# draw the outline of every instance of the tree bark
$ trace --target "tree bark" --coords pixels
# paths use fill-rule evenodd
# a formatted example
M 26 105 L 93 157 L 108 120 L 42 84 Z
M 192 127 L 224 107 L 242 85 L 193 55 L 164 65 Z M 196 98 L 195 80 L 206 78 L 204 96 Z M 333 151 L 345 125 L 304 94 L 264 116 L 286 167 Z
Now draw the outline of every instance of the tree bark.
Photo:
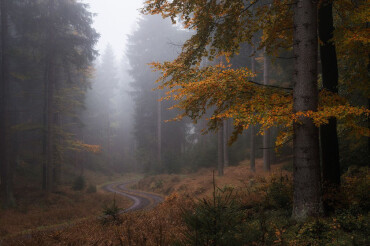
M 321 3 L 318 13 L 319 23 L 319 37 L 321 41 L 320 46 L 320 53 L 322 69 L 322 78 L 323 88 L 334 93 L 338 93 L 338 69 L 336 51 L 335 45 L 332 41 L 334 28 L 333 21 L 332 4 L 332 0 L 326 0 Z M 332 192 L 340 186 L 340 169 L 339 148 L 337 132 L 337 122 L 335 118 L 330 118 L 328 124 L 324 125 L 320 127 L 321 156 L 322 160 L 322 168 L 324 192 Z M 331 210 L 330 205 L 324 201 L 325 211 L 328 212 Z
M 8 4 L 8 0 L 1 0 L 1 11 L 1 67 L 0 104 L 0 171 L 1 173 L 0 177 L 1 183 L 0 189 L 1 188 L 0 194 L 3 201 L 3 206 L 8 207 L 13 206 L 15 202 L 13 193 L 12 184 L 13 175 L 11 166 L 10 157 L 10 148 L 9 113 L 9 98 L 10 94 L 9 73 L 9 47 Z
M 54 107 L 53 103 L 54 91 L 54 59 L 53 55 L 49 54 L 46 60 L 46 68 L 44 86 L 45 93 L 44 96 L 44 128 L 43 151 L 44 156 L 43 171 L 43 190 L 50 192 L 53 188 L 54 184 L 53 183 L 54 156 L 53 133 Z
M 255 170 L 255 126 L 251 125 L 250 127 L 250 131 L 251 137 L 250 142 L 251 146 L 250 151 L 250 167 L 253 172 L 255 172 L 256 168 Z M 255 60 L 254 56 L 255 50 L 252 46 L 251 66 L 252 72 L 255 73 Z
M 273 164 L 271 165 L 276 164 L 277 157 L 276 154 L 276 139 L 277 131 L 277 127 L 272 127 L 270 131 L 271 136 L 270 141 L 271 150 L 270 153 L 271 153 L 270 158 L 270 163 Z
M 55 189 L 61 182 L 61 177 L 62 167 L 61 169 L 62 161 L 62 154 L 60 148 L 61 150 L 62 139 L 60 134 L 58 134 L 58 135 L 54 137 L 53 150 L 53 156 L 54 164 L 52 172 L 53 177 L 52 178 L 54 183 Z M 53 115 L 53 125 L 59 129 L 59 131 L 62 131 L 62 127 L 61 116 L 60 112 L 57 111 L 61 110 L 59 108 Z M 54 80 L 55 88 L 55 93 L 59 95 L 60 87 L 58 81 Z M 57 78 L 57 72 L 54 77 Z
M 224 155 L 223 148 L 223 126 L 221 126 L 218 130 L 218 174 L 219 176 L 223 176 L 224 174 L 224 158 L 223 153 Z
M 229 151 L 228 146 L 229 130 L 229 120 L 227 119 L 225 119 L 223 125 L 223 145 L 224 165 L 225 167 L 229 166 Z
M 162 168 L 162 124 L 162 116 L 161 103 L 160 98 L 161 100 L 161 95 L 160 90 L 158 90 L 157 99 L 157 159 L 160 171 Z
M 264 129 L 263 142 L 263 165 L 264 171 L 270 171 L 271 161 L 271 151 L 270 140 L 271 138 L 270 129 Z M 264 82 L 263 80 L 264 85 L 269 85 L 269 60 L 266 52 L 264 52 Z
M 49 23 L 48 43 L 45 60 L 44 88 L 44 100 L 43 123 L 44 130 L 43 143 L 43 150 L 42 187 L 44 191 L 50 192 L 54 187 L 53 179 L 54 161 L 53 129 L 54 115 L 54 102 L 55 70 L 55 57 L 53 44 L 55 43 L 53 32 L 53 22 Z M 52 21 L 52 12 L 54 8 L 54 0 L 50 0 L 49 17 Z
M 107 161 L 109 166 L 112 166 L 112 162 L 111 139 L 111 120 L 110 107 L 109 100 L 107 100 L 108 102 L 107 116 L 106 127 L 106 137 L 105 135 L 106 140 L 107 156 Z
M 321 180 L 319 156 L 319 133 L 311 118 L 301 117 L 299 123 L 294 121 L 293 126 L 294 135 L 293 140 L 293 149 L 294 153 L 293 162 L 293 217 L 296 219 L 304 219 L 309 216 L 319 216 L 322 212 L 321 189 Z M 310 0 L 298 0 L 294 6 L 294 15 L 293 50 L 295 58 L 295 66 L 293 92 L 293 113 L 311 110 L 316 111 L 318 104 L 317 71 L 317 3 Z

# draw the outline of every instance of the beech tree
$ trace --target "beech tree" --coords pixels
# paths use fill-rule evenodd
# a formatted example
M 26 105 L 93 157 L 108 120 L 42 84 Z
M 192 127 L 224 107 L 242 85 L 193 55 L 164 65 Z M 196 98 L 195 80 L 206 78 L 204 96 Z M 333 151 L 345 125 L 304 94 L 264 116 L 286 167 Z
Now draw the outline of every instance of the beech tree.
M 319 145 L 319 134 L 318 130 L 311 118 L 303 116 L 297 122 L 293 123 L 293 181 L 294 189 L 293 216 L 297 218 L 304 218 L 308 216 L 318 216 L 322 211 L 321 188 Z M 314 2 L 307 0 L 300 0 L 295 3 L 294 10 L 294 17 L 293 48 L 295 60 L 295 66 L 293 88 L 293 112 L 317 111 L 318 105 L 317 70 L 317 45 L 317 7 Z
M 368 117 L 369 113 L 368 109 L 350 104 L 347 99 L 326 90 L 318 93 L 317 82 L 317 5 L 308 0 L 302 0 L 292 4 L 288 1 L 278 1 L 268 5 L 255 1 L 178 1 L 148 0 L 143 10 L 144 13 L 160 14 L 164 17 L 169 17 L 175 22 L 178 16 L 186 28 L 195 29 L 196 33 L 184 44 L 182 53 L 173 62 L 154 63 L 153 68 L 162 71 L 163 86 L 170 89 L 171 98 L 179 101 L 177 107 L 185 111 L 175 119 L 188 116 L 195 120 L 200 118 L 208 108 L 216 108 L 210 120 L 209 126 L 210 130 L 219 128 L 224 118 L 234 118 L 234 136 L 256 123 L 260 124 L 262 129 L 267 129 L 273 126 L 280 126 L 284 129 L 278 138 L 277 146 L 293 137 L 294 153 L 294 193 L 293 216 L 298 219 L 320 215 L 322 211 L 318 127 L 327 123 L 329 118 L 336 117 L 353 126 L 350 119 L 354 117 Z M 295 69 L 294 74 L 293 87 L 267 85 L 253 80 L 256 75 L 248 69 L 225 69 L 228 65 L 219 65 L 202 68 L 198 65 L 203 56 L 212 59 L 219 56 L 229 57 L 238 52 L 242 42 L 251 42 L 254 34 L 259 31 L 263 32 L 258 49 L 266 48 L 266 52 L 275 56 L 279 55 L 279 50 L 293 47 Z

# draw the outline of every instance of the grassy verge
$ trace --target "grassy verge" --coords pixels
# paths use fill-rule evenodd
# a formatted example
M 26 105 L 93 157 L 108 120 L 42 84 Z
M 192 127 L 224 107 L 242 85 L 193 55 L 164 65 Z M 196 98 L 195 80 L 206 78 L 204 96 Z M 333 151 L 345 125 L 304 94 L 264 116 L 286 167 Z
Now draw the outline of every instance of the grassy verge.
M 104 192 L 100 188 L 107 184 L 123 181 L 128 181 L 142 177 L 136 174 L 118 175 L 109 177 L 105 176 L 101 176 L 94 174 L 86 174 L 86 183 L 90 185 L 99 182 L 98 188 L 96 192 L 89 192 L 86 188 L 80 191 L 75 191 L 69 186 L 60 186 L 56 192 L 48 194 L 44 193 L 38 189 L 30 186 L 18 191 L 17 207 L 0 211 L 0 239 L 12 237 L 23 234 L 29 234 L 36 231 L 47 231 L 77 223 L 94 218 L 101 215 L 103 208 L 113 201 L 114 194 Z M 116 196 L 116 201 L 119 207 L 124 208 L 129 206 L 133 201 L 120 196 Z
M 343 184 L 340 193 L 336 193 L 333 200 L 336 212 L 327 217 L 319 218 L 311 218 L 300 222 L 292 220 L 291 216 L 292 202 L 292 181 L 289 172 L 279 171 L 279 166 L 274 167 L 274 171 L 269 173 L 250 174 L 242 165 L 238 168 L 230 167 L 225 170 L 225 177 L 213 179 L 212 170 L 202 170 L 198 173 L 176 178 L 172 175 L 165 176 L 155 176 L 154 183 L 158 177 L 162 179 L 167 177 L 171 185 L 178 188 L 187 185 L 181 193 L 175 192 L 168 196 L 164 202 L 152 210 L 129 213 L 121 215 L 121 219 L 111 223 L 103 224 L 95 218 L 83 221 L 56 231 L 35 232 L 30 238 L 19 238 L 12 241 L 8 241 L 10 245 L 152 245 L 215 245 L 219 246 L 266 245 L 300 245 L 304 246 L 323 245 L 369 245 L 369 223 L 370 219 L 369 206 L 370 170 L 366 168 L 352 170 L 343 175 Z M 197 190 L 199 184 L 204 184 L 204 194 L 197 197 L 188 194 Z M 166 191 L 166 180 L 164 180 L 162 191 Z M 154 177 L 146 177 L 142 180 L 150 180 Z M 244 176 L 244 181 L 237 179 Z M 211 172 L 210 177 L 204 174 Z M 209 185 L 208 178 L 212 179 Z

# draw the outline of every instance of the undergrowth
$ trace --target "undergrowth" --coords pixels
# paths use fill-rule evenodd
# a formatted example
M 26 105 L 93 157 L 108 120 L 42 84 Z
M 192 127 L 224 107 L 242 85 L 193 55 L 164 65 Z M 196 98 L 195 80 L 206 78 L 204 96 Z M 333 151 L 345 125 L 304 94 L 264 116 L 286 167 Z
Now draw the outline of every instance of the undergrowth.
M 130 213 L 120 215 L 121 223 L 110 223 L 103 225 L 95 220 L 84 222 L 58 232 L 33 234 L 32 238 L 24 239 L 21 243 L 28 245 L 38 245 L 39 241 L 46 245 L 54 245 L 62 242 L 67 245 L 184 245 L 210 245 L 214 246 L 233 245 L 300 245 L 304 246 L 325 245 L 370 245 L 369 214 L 369 196 L 368 191 L 370 187 L 369 168 L 352 169 L 344 175 L 338 205 L 331 216 L 320 218 L 310 218 L 303 222 L 296 222 L 291 218 L 292 198 L 292 181 L 290 177 L 280 174 L 275 174 L 269 177 L 261 178 L 255 177 L 242 187 L 225 186 L 217 188 L 215 185 L 213 195 L 202 199 L 198 199 L 174 193 L 168 197 L 165 201 L 153 210 Z
M 119 208 L 116 202 L 116 192 L 114 195 L 113 202 L 109 205 L 105 205 L 103 209 L 103 215 L 101 219 L 101 223 L 104 225 L 109 224 L 114 224 L 118 225 L 122 223 L 122 219 L 119 215 L 122 210 L 122 208 Z

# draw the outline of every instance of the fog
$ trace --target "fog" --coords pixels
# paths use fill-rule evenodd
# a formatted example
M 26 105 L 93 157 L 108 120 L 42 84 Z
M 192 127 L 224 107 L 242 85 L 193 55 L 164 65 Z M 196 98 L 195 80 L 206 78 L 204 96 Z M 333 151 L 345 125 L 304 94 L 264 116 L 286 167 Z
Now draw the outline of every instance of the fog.
M 290 3 L 284 1 L 104 0 L 0 0 L 0 245 L 284 245 L 370 245 L 366 223 L 369 219 L 370 160 L 369 121 L 369 45 L 366 1 L 316 1 L 302 0 Z
M 101 36 L 96 47 L 102 53 L 107 45 L 110 44 L 118 57 L 122 56 L 124 50 L 127 44 L 127 35 L 135 29 L 137 21 L 140 15 L 139 10 L 142 6 L 142 0 L 136 0 L 132 1 L 128 0 L 82 0 L 82 2 L 89 4 L 91 12 L 98 14 L 94 18 L 93 27 L 99 32 Z
M 92 172 L 104 175 L 113 175 L 132 172 L 143 173 L 177 173 L 194 171 L 202 167 L 216 167 L 218 151 L 216 133 L 211 131 L 208 135 L 202 135 L 202 131 L 207 127 L 209 112 L 196 123 L 188 118 L 178 121 L 170 121 L 182 112 L 168 109 L 177 103 L 173 100 L 160 100 L 168 90 L 155 90 L 160 72 L 154 72 L 149 63 L 172 61 L 181 53 L 183 45 L 194 32 L 184 29 L 179 21 L 176 25 L 158 15 L 142 15 L 139 10 L 143 1 L 104 0 L 62 1 L 21 2 L 15 1 L 9 8 L 9 31 L 3 33 L 10 44 L 2 49 L 13 52 L 5 71 L 9 78 L 9 88 L 5 98 L 12 113 L 8 118 L 4 137 L 9 144 L 4 151 L 9 154 L 9 162 L 4 177 L 19 178 L 49 192 L 60 186 L 69 184 L 78 177 L 83 177 Z M 232 130 L 231 122 L 225 122 L 225 132 L 222 145 L 225 150 L 225 162 L 233 165 L 249 156 L 249 132 L 245 131 L 230 149 L 226 144 Z M 241 54 L 233 59 L 235 68 L 249 64 L 250 45 L 243 45 Z M 216 64 L 204 59 L 203 66 Z M 256 156 L 261 156 L 262 152 L 258 148 Z M 261 70 L 261 63 L 256 67 Z M 262 140 L 257 136 L 257 143 Z

